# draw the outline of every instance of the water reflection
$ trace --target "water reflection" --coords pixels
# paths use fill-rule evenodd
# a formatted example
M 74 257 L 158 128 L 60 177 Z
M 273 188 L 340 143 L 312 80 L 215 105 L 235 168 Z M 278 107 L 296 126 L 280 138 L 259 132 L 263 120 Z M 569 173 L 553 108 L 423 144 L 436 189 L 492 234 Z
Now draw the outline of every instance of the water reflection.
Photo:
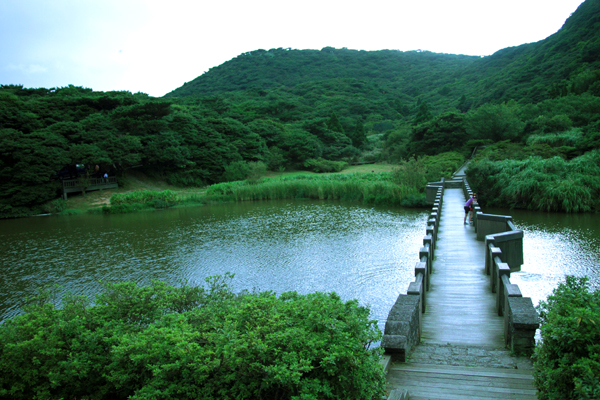
M 583 276 L 589 277 L 592 288 L 600 290 L 600 214 L 567 214 L 545 213 L 519 210 L 485 209 L 486 213 L 511 215 L 517 227 L 524 230 L 524 264 L 521 272 L 511 274 L 511 282 L 518 284 L 524 296 L 531 297 L 535 305 L 549 296 L 560 281 L 564 282 L 566 275 Z
M 72 217 L 55 217 L 0 221 L 0 235 L 3 272 L 0 284 L 0 320 L 20 313 L 26 297 L 33 295 L 36 289 L 45 284 L 61 284 L 61 292 L 92 295 L 102 290 L 102 282 L 132 281 L 146 285 L 156 278 L 176 285 L 183 279 L 201 283 L 206 276 L 235 272 L 235 290 L 248 289 L 272 290 L 279 293 L 294 290 L 303 293 L 315 291 L 335 291 L 345 300 L 356 298 L 364 305 L 370 305 L 375 319 L 384 321 L 390 308 L 400 292 L 405 292 L 414 275 L 414 267 L 425 230 L 426 212 L 378 207 L 374 208 L 319 201 L 275 201 L 260 203 L 244 203 L 115 216 L 91 215 Z
M 383 322 L 399 293 L 405 293 L 409 283 L 414 279 L 414 266 L 425 229 L 428 212 L 381 207 L 366 207 L 319 201 L 273 201 L 170 210 L 159 212 L 111 216 L 96 215 L 0 220 L 0 321 L 20 313 L 27 297 L 34 295 L 36 289 L 46 284 L 58 284 L 62 288 L 59 294 L 68 291 L 92 296 L 102 290 L 102 282 L 134 281 L 146 285 L 156 278 L 176 285 L 183 279 L 201 283 L 206 276 L 235 272 L 235 289 L 309 292 L 316 291 L 335 291 L 346 300 L 356 298 L 364 305 L 370 305 L 375 319 Z M 594 288 L 600 288 L 600 214 L 550 214 L 513 210 L 485 209 L 488 213 L 512 215 L 517 226 L 525 231 L 524 242 L 525 261 L 521 272 L 512 274 L 511 281 L 518 284 L 524 296 L 531 297 L 535 304 L 548 296 L 565 275 L 589 276 Z

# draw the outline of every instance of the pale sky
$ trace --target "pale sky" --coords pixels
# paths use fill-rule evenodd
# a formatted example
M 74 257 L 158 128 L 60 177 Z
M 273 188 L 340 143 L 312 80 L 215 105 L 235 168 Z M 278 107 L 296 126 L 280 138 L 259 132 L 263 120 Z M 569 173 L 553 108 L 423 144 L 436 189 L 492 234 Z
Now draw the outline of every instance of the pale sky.
M 302 1 L 264 0 L 0 0 L 0 84 L 21 84 L 27 87 L 60 87 L 72 84 L 100 91 L 123 90 L 161 96 L 219 65 L 247 51 L 276 48 L 319 49 L 327 46 L 363 50 L 395 49 L 405 51 L 421 49 L 439 53 L 489 55 L 503 48 L 539 41 L 555 33 L 583 0 L 362 0 L 306 0 Z

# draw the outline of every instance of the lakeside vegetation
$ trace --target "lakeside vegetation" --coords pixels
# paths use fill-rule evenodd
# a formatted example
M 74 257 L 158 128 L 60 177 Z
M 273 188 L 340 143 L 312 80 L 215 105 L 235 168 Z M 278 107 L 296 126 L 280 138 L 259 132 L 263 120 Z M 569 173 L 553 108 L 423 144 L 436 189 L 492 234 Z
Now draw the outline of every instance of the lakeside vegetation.
M 380 363 L 382 349 L 370 346 L 382 337 L 375 320 L 369 320 L 369 309 L 358 305 L 356 300 L 343 302 L 335 293 L 316 293 L 301 295 L 296 293 L 250 292 L 234 293 L 230 285 L 232 275 L 207 278 L 205 286 L 182 285 L 175 287 L 156 281 L 150 287 L 139 287 L 132 283 L 109 284 L 94 302 L 84 296 L 67 295 L 62 301 L 62 308 L 55 308 L 51 290 L 45 290 L 32 299 L 24 314 L 0 324 L 0 399 L 143 399 L 333 399 L 378 400 L 384 395 L 385 375 Z
M 534 357 L 534 374 L 535 384 L 539 391 L 538 398 L 542 400 L 590 400 L 600 398 L 600 289 L 592 290 L 587 279 L 567 276 L 564 283 L 560 283 L 546 301 L 541 301 L 538 307 L 541 319 L 541 341 L 536 347 Z
M 600 40 L 597 28 L 600 3 L 586 0 L 557 33 L 541 41 L 498 51 L 487 58 L 423 52 L 372 51 L 326 48 L 318 50 L 277 49 L 249 51 L 215 68 L 159 99 L 141 93 L 99 92 L 76 86 L 57 88 L 25 88 L 20 85 L 0 85 L 0 217 L 16 217 L 40 213 L 46 204 L 60 198 L 60 182 L 51 178 L 66 165 L 84 165 L 85 174 L 95 174 L 95 169 L 120 177 L 134 166 L 149 176 L 176 186 L 199 187 L 239 179 L 246 171 L 264 168 L 270 171 L 337 171 L 355 162 L 399 163 L 414 157 L 454 152 L 468 158 L 476 146 L 489 146 L 487 161 L 477 160 L 472 167 L 482 173 L 505 167 L 488 164 L 508 159 L 521 160 L 530 156 L 545 159 L 559 157 L 569 162 L 600 147 Z M 533 193 L 530 198 L 520 199 L 518 194 L 496 196 L 494 190 L 485 197 L 491 175 L 472 182 L 473 189 L 495 205 L 570 212 L 598 211 L 598 203 L 586 201 L 588 193 L 575 192 L 570 199 L 547 199 L 543 193 Z M 568 167 L 547 187 L 527 186 L 527 190 L 551 193 L 577 187 L 568 183 Z M 600 194 L 594 186 L 588 195 L 598 199 Z M 502 150 L 505 142 L 511 146 L 512 152 Z
M 465 160 L 459 153 L 445 153 L 437 156 L 427 156 L 401 161 L 397 166 L 370 165 L 371 172 L 357 172 L 366 168 L 354 167 L 343 173 L 309 174 L 305 172 L 281 173 L 275 177 L 258 177 L 250 170 L 248 179 L 211 185 L 201 192 L 183 192 L 179 194 L 172 190 L 157 191 L 149 190 L 138 190 L 122 194 L 115 194 L 110 197 L 110 205 L 103 206 L 102 210 L 107 213 L 121 213 L 171 207 L 180 204 L 201 204 L 225 202 L 306 198 L 313 199 L 351 201 L 365 204 L 392 205 L 408 207 L 425 207 L 425 183 L 432 177 L 449 177 Z
M 424 184 L 448 175 L 479 149 L 466 174 L 483 205 L 563 212 L 597 212 L 600 208 L 600 1 L 586 0 L 557 33 L 542 41 L 506 49 L 485 57 L 388 50 L 369 52 L 327 47 L 320 50 L 261 49 L 244 53 L 157 100 L 142 93 L 96 91 L 76 86 L 57 88 L 25 88 L 20 85 L 0 85 L 0 217 L 19 217 L 45 212 L 74 212 L 60 197 L 60 181 L 52 176 L 67 165 L 83 164 L 86 176 L 95 173 L 93 166 L 124 181 L 135 168 L 166 187 L 116 194 L 99 211 L 117 213 L 171 207 L 181 204 L 309 197 L 408 206 L 422 206 Z M 0 324 L 0 398 L 261 398 L 323 398 L 378 399 L 383 395 L 384 377 L 378 362 L 381 350 L 368 347 L 381 337 L 375 322 L 368 319 L 369 310 L 330 294 L 233 293 L 224 280 L 213 278 L 206 289 L 188 286 L 175 288 L 159 283 L 144 289 L 128 283 L 111 286 L 94 301 L 76 295 L 65 298 L 60 309 L 53 307 L 49 291 L 39 295 L 23 315 Z M 590 293 L 584 281 L 567 280 L 541 307 L 543 344 L 536 349 L 536 384 L 544 398 L 598 398 L 598 292 Z M 356 161 L 394 164 L 392 171 L 343 173 Z

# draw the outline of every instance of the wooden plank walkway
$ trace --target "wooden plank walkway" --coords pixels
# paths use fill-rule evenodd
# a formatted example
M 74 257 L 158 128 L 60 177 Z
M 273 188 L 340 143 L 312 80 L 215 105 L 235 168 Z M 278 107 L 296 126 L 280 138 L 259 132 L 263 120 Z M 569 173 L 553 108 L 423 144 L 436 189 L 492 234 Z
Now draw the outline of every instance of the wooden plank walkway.
M 445 189 L 432 274 L 430 290 L 427 294 L 427 309 L 423 317 L 423 329 L 422 340 L 427 343 L 476 345 L 504 347 L 504 321 L 495 311 L 495 298 L 490 289 L 490 281 L 484 270 L 485 250 L 485 243 L 476 240 L 476 234 L 472 225 L 463 225 L 465 199 L 461 189 Z
M 430 287 L 427 293 L 427 308 L 423 316 L 423 327 L 421 341 L 428 346 L 449 345 L 451 355 L 453 347 L 465 346 L 484 353 L 490 349 L 505 350 L 504 339 L 503 317 L 498 316 L 495 307 L 495 299 L 490 289 L 490 281 L 484 270 L 485 250 L 484 242 L 477 241 L 473 225 L 463 225 L 465 199 L 462 189 L 445 189 Z M 409 400 L 508 399 L 533 400 L 537 398 L 530 369 L 498 368 L 476 366 L 465 360 L 438 360 L 431 363 L 410 363 L 410 357 L 407 363 L 395 362 L 387 372 L 388 390 L 408 391 Z
M 403 363 L 397 363 L 391 367 L 388 373 L 388 385 L 401 388 L 408 391 L 410 400 L 481 400 L 498 399 L 533 400 L 537 399 L 536 392 L 533 386 L 533 378 L 529 370 L 436 365 Z

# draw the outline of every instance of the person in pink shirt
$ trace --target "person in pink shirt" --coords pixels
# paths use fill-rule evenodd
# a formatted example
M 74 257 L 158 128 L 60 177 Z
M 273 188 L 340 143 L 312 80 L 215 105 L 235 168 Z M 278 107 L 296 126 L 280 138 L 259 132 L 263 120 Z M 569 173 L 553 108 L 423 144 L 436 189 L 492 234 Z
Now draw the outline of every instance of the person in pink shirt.
M 472 197 L 465 203 L 464 208 L 465 211 L 464 222 L 465 225 L 468 225 L 467 218 L 467 217 L 471 212 L 471 216 L 469 220 L 471 223 L 472 219 L 472 215 L 473 207 L 477 202 L 477 197 L 476 193 L 473 193 Z

